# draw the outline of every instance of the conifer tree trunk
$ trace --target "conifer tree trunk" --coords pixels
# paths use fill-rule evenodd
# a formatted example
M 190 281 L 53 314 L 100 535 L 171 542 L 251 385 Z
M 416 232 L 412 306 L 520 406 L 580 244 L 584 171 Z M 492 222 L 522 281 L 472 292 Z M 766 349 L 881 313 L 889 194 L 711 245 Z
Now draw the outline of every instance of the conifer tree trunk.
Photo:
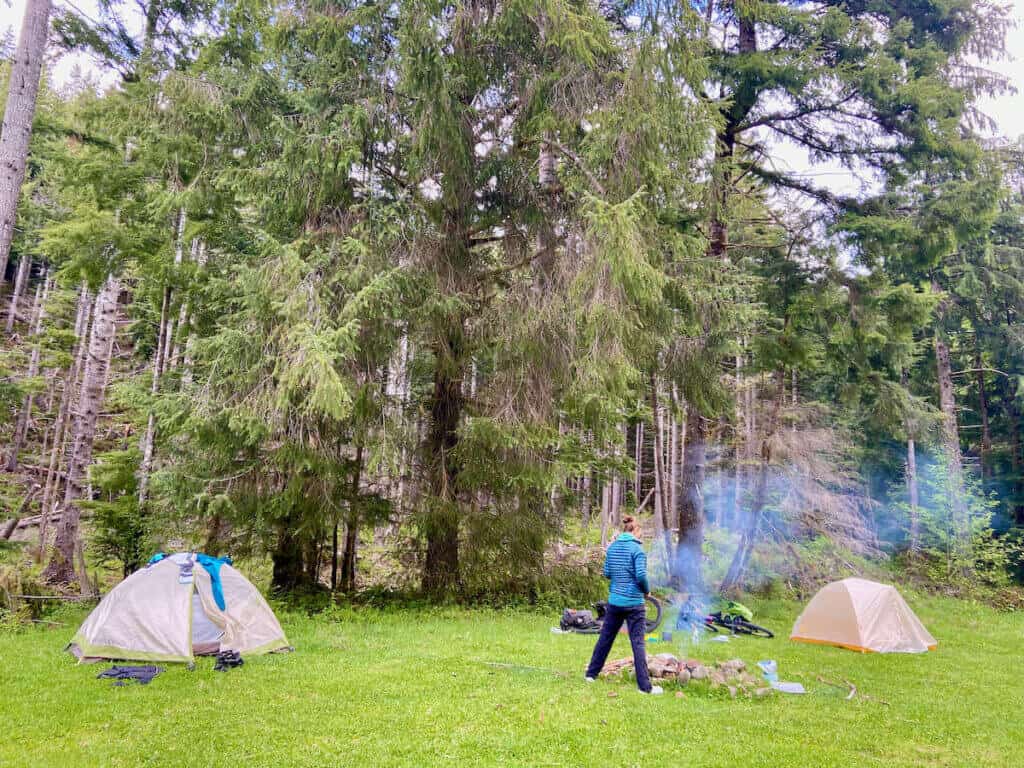
M 117 303 L 120 287 L 119 280 L 111 275 L 96 299 L 95 315 L 83 375 L 75 422 L 75 434 L 68 467 L 64 509 L 57 532 L 53 556 L 44 573 L 45 579 L 51 583 L 68 585 L 75 582 L 75 550 L 79 540 L 79 526 L 81 511 L 78 501 L 84 496 L 88 468 L 91 463 L 97 424 L 104 399 L 104 392 L 116 328 Z
M 1024 525 L 1024 479 L 1022 479 L 1022 470 L 1021 443 L 1020 414 L 1015 402 L 1016 392 L 1016 386 L 1010 389 L 1009 403 L 1010 441 L 1011 464 L 1012 478 L 1013 514 L 1015 522 L 1019 525 Z
M 12 333 L 18 314 L 19 305 L 27 284 L 29 275 L 31 270 L 31 258 L 25 255 L 19 263 L 13 291 L 10 300 L 5 329 L 8 336 Z
M 677 544 L 674 559 L 674 575 L 679 587 L 693 594 L 702 594 L 704 586 L 702 570 L 704 527 L 704 490 L 706 451 L 706 431 L 705 420 L 693 405 L 688 405 L 686 424 L 686 442 L 679 503 Z
M 33 311 L 33 334 L 36 340 L 31 353 L 27 374 L 28 379 L 33 378 L 38 375 L 41 346 L 40 340 L 45 312 L 45 303 L 48 297 L 49 289 L 49 278 L 47 274 L 37 288 Z M 18 457 L 23 445 L 31 417 L 34 397 L 31 392 L 25 396 L 22 407 L 15 425 L 13 438 L 5 468 L 7 472 L 14 472 L 18 465 Z
M 431 508 L 426 511 L 425 532 L 427 543 L 423 577 L 423 590 L 432 597 L 448 596 L 459 584 L 459 515 L 457 491 L 458 466 L 453 454 L 458 441 L 458 432 L 463 406 L 462 381 L 464 377 L 463 328 L 459 320 L 435 347 L 436 366 L 433 392 L 429 406 L 430 421 L 425 448 L 425 458 L 430 478 Z
M 279 522 L 276 546 L 271 556 L 272 562 L 272 574 L 271 587 L 274 592 L 279 593 L 291 591 L 303 585 L 308 580 L 304 564 L 302 541 L 297 534 L 296 523 L 291 513 Z
M 338 558 L 339 550 L 339 534 L 340 520 L 335 520 L 333 525 L 332 536 L 331 565 L 330 587 L 332 592 L 337 591 L 338 581 L 338 572 L 339 562 Z
M 360 521 L 359 508 L 359 499 L 361 475 L 363 463 L 363 447 L 360 443 L 356 449 L 354 472 L 350 493 L 348 518 L 346 522 L 346 533 L 344 550 L 341 568 L 341 591 L 349 593 L 355 591 L 358 535 Z
M 60 461 L 64 454 L 74 396 L 78 383 L 78 379 L 84 363 L 87 340 L 86 336 L 92 304 L 87 287 L 84 282 L 79 292 L 75 326 L 76 346 L 70 366 L 65 377 L 54 428 L 50 454 L 41 505 L 42 514 L 39 532 L 39 544 L 37 558 L 41 562 L 45 552 L 47 537 L 47 526 L 54 504 L 54 499 L 58 497 Z
M 51 0 L 27 0 L 17 47 L 10 71 L 9 87 L 0 137 L 0 284 L 4 281 L 15 225 L 18 202 L 26 171 L 27 159 L 38 92 L 48 36 Z

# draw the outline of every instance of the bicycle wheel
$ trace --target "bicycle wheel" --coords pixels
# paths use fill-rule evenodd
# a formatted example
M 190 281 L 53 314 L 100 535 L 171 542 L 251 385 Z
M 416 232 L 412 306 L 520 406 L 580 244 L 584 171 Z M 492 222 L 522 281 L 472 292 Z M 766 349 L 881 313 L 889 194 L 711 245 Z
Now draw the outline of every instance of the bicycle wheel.
M 646 597 L 647 606 L 646 632 L 651 633 L 659 627 L 662 621 L 662 606 L 659 600 L 651 596 Z M 653 617 L 651 614 L 652 608 L 654 612 Z
M 774 637 L 774 633 L 764 627 L 752 623 L 740 617 L 735 617 L 733 621 L 733 628 L 736 632 L 753 636 L 769 639 Z

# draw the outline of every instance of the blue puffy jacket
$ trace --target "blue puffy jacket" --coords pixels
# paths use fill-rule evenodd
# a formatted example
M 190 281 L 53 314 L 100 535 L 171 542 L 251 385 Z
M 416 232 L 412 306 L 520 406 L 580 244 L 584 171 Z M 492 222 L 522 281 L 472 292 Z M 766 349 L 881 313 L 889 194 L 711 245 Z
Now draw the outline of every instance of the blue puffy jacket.
M 629 533 L 622 533 L 607 549 L 603 571 L 603 575 L 611 581 L 609 589 L 609 604 L 620 607 L 639 607 L 644 605 L 644 597 L 650 590 L 647 574 L 647 558 L 638 539 Z

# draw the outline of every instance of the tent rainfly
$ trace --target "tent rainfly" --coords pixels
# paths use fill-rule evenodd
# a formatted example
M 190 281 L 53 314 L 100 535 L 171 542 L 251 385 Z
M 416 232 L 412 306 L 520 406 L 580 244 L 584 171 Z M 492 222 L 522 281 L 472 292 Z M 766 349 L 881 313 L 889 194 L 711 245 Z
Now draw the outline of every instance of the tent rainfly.
M 220 559 L 197 553 L 181 553 L 169 556 L 157 555 L 143 568 L 130 575 L 105 596 L 84 622 L 67 647 L 81 662 L 107 659 L 193 663 L 195 655 L 209 655 L 230 649 L 246 656 L 291 649 L 277 619 L 257 588 L 229 564 L 229 558 Z
M 849 578 L 824 586 L 808 604 L 796 621 L 790 639 L 795 641 L 836 646 L 863 652 L 894 653 L 923 653 L 936 648 L 936 642 L 898 592 L 895 587 L 859 578 Z

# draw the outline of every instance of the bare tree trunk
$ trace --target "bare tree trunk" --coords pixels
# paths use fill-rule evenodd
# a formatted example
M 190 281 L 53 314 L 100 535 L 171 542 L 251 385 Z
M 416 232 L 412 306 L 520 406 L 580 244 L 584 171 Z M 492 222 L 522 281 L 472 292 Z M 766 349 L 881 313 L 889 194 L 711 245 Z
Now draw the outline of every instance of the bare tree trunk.
M 138 473 L 138 504 L 141 509 L 147 498 L 149 477 L 152 469 L 155 434 L 155 415 L 151 407 L 147 422 L 147 427 L 142 440 L 141 447 L 142 456 Z M 168 321 L 171 288 L 165 286 L 163 298 L 160 321 L 157 338 L 153 353 L 152 374 L 150 393 L 151 397 L 155 398 L 159 390 L 159 385 L 164 358 L 165 338 L 169 332 Z
M 906 477 L 909 499 L 909 548 L 911 553 L 916 554 L 920 552 L 920 523 L 918 481 L 916 454 L 916 447 L 911 425 L 908 421 L 905 425 L 907 432 L 907 446 Z M 908 372 L 904 368 L 901 372 L 901 385 L 906 389 L 908 385 Z
M 943 426 L 942 433 L 944 450 L 946 454 L 951 508 L 950 531 L 953 545 L 949 551 L 950 559 L 955 555 L 962 568 L 969 570 L 968 564 L 970 547 L 969 529 L 963 495 L 963 475 L 956 407 L 948 345 L 942 335 L 941 330 L 937 327 L 934 340 L 939 390 L 940 409 L 942 414 Z M 948 564 L 952 570 L 952 558 Z
M 610 525 L 614 530 L 618 530 L 621 526 L 620 495 L 620 480 L 617 474 L 613 474 L 611 479 L 610 502 Z
M 976 335 L 975 336 L 975 352 L 974 363 L 976 374 L 979 402 L 979 413 L 981 420 L 982 431 L 980 451 L 980 460 L 983 484 L 986 489 L 991 480 L 992 474 L 991 458 L 992 442 L 990 428 L 987 392 L 981 354 Z
M 0 540 L 9 540 L 11 536 L 17 528 L 18 524 L 30 502 L 40 492 L 40 486 L 36 482 L 23 497 L 18 507 L 14 512 L 13 517 L 9 519 L 0 531 Z
M 54 431 L 41 505 L 42 516 L 39 533 L 39 544 L 37 558 L 41 562 L 45 552 L 47 536 L 47 524 L 59 486 L 59 464 L 64 452 L 75 390 L 78 384 L 79 375 L 84 365 L 87 339 L 86 335 L 92 303 L 86 286 L 83 282 L 79 295 L 75 326 L 76 347 L 72 361 L 64 381 Z
M 177 332 L 173 339 L 173 345 L 170 358 L 167 366 L 168 370 L 174 370 L 178 367 L 182 352 L 183 344 L 187 346 L 190 318 L 190 309 L 188 301 L 183 301 L 180 308 L 177 324 Z
M 795 433 L 797 428 L 796 421 L 796 410 L 798 403 L 798 386 L 797 371 L 795 367 L 791 370 L 791 380 L 792 394 L 791 405 L 794 412 L 792 416 L 791 432 Z
M 194 314 L 189 310 L 188 324 L 182 357 L 183 370 L 181 380 L 184 387 L 190 386 L 193 379 L 194 336 L 193 332 Z M 200 269 L 206 266 L 206 245 L 204 241 L 198 239 L 193 241 L 193 257 L 196 264 Z M 172 362 L 177 367 L 177 358 Z
M 49 280 L 48 273 L 37 287 L 33 311 L 33 334 L 36 340 L 31 353 L 27 374 L 27 378 L 31 379 L 38 375 L 41 350 L 41 339 L 42 325 L 45 315 L 45 303 L 48 297 L 49 289 Z M 7 472 L 14 472 L 17 468 L 19 454 L 22 448 L 30 420 L 34 397 L 32 393 L 28 393 L 25 397 L 16 423 L 10 451 L 5 467 Z
M 915 441 L 912 437 L 907 439 L 907 452 L 906 475 L 909 496 L 910 518 L 909 543 L 911 553 L 916 554 L 920 552 L 920 525 L 919 498 Z
M 654 432 L 653 441 L 653 478 L 655 503 L 654 508 L 654 533 L 656 546 L 661 547 L 665 531 L 665 510 L 667 503 L 667 492 L 663 469 L 663 458 L 662 447 L 663 439 L 660 407 L 657 390 L 657 380 L 655 374 L 650 375 L 650 398 L 653 417 Z M 637 493 L 640 502 L 640 489 L 638 484 Z
M 675 524 L 675 512 L 677 508 L 679 467 L 679 426 L 676 416 L 676 410 L 672 408 L 670 414 L 670 421 L 669 458 L 667 476 L 667 482 L 669 486 L 668 503 L 665 512 L 665 529 L 670 532 Z
M 768 483 L 772 454 L 772 441 L 778 425 L 779 415 L 785 392 L 784 372 L 780 370 L 777 374 L 777 390 L 771 413 L 766 424 L 761 443 L 761 452 L 758 476 L 755 484 L 750 513 L 740 541 L 720 590 L 724 594 L 734 593 L 741 587 L 758 532 L 761 516 L 767 501 Z
M 51 6 L 50 0 L 27 0 L 16 52 L 11 66 L 7 99 L 0 136 L 0 284 L 4 279 L 14 232 L 18 202 L 25 173 L 43 61 L 46 52 Z
M 19 263 L 13 291 L 10 300 L 5 329 L 8 335 L 12 334 L 17 317 L 20 302 L 25 290 L 31 270 L 32 259 L 27 255 L 22 257 Z
M 605 480 L 602 484 L 601 499 L 601 547 L 605 549 L 608 545 L 610 521 L 611 521 L 611 487 L 609 481 Z
M 643 421 L 638 422 L 634 433 L 633 448 L 633 461 L 636 471 L 633 478 L 633 484 L 638 502 L 643 497 L 643 493 L 641 489 L 643 485 Z
M 592 499 L 592 473 L 588 468 L 582 479 L 582 487 L 581 491 L 582 499 L 582 514 L 584 527 L 589 530 L 591 522 L 593 500 Z
M 715 462 L 715 498 L 714 525 L 719 528 L 723 525 L 726 512 L 727 500 L 725 475 L 727 459 L 727 442 L 726 437 L 728 429 L 728 422 L 724 413 L 717 421 L 716 428 L 712 443 L 717 454 Z
M 117 278 L 110 276 L 97 298 L 95 315 L 81 387 L 75 423 L 75 435 L 67 473 L 68 477 L 64 511 L 57 531 L 54 553 L 44 573 L 44 578 L 51 583 L 70 584 L 76 580 L 74 556 L 79 537 L 79 524 L 81 512 L 78 502 L 84 495 L 88 468 L 91 463 L 97 424 L 104 399 L 104 385 L 109 367 L 113 338 L 116 331 L 117 304 L 120 286 Z
M 671 551 L 671 543 L 666 535 L 671 526 L 670 520 L 672 507 L 671 476 L 665 465 L 670 462 L 666 449 L 668 444 L 674 440 L 666 440 L 666 410 L 660 399 L 657 377 L 652 374 L 650 379 L 651 391 L 651 404 L 655 425 L 653 453 L 654 457 L 653 468 L 654 472 L 655 515 L 655 531 L 659 546 L 664 545 L 667 559 Z

